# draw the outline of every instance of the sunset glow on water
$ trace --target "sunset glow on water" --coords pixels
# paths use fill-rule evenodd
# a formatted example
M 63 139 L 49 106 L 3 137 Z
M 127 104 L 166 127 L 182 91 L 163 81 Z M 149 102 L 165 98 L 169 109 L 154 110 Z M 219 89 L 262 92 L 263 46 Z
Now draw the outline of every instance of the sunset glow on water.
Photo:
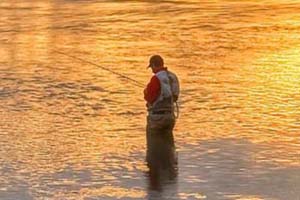
M 163 200 L 176 199 L 241 200 L 300 200 L 300 2 L 295 0 L 209 0 L 205 1 L 187 0 L 154 1 L 54 0 L 50 1 L 36 0 L 0 0 L 0 196 L 0 200 L 47 199 L 67 200 L 76 199 L 92 200 L 135 199 Z M 180 112 L 174 131 L 179 161 L 177 178 L 173 181 L 162 179 L 158 190 L 151 188 L 145 157 L 145 141 L 146 110 L 142 88 L 135 85 L 130 81 L 93 65 L 54 52 L 59 51 L 92 62 L 133 79 L 146 85 L 152 75 L 147 67 L 149 57 L 154 54 L 163 55 L 167 68 L 177 73 L 181 83 Z

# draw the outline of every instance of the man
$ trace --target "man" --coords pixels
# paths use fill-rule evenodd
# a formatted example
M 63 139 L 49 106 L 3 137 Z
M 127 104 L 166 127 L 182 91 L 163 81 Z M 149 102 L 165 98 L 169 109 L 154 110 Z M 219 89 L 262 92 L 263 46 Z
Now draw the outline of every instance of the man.
M 147 126 L 146 130 L 147 138 L 147 157 L 146 159 L 151 172 L 151 168 L 165 168 L 172 167 L 176 163 L 175 152 L 175 147 L 173 134 L 173 130 L 175 123 L 174 105 L 178 99 L 179 95 L 179 84 L 177 76 L 173 73 L 168 70 L 164 65 L 164 61 L 162 57 L 158 55 L 153 55 L 150 59 L 149 66 L 154 74 L 151 79 L 144 91 L 144 98 L 147 103 L 148 114 L 147 119 Z

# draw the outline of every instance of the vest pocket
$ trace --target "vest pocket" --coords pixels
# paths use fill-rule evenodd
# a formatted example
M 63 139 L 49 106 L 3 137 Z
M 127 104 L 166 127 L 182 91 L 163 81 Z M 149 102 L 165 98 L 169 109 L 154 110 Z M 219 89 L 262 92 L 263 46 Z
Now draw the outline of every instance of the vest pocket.
M 172 124 L 173 122 L 174 124 L 175 117 L 173 113 L 169 113 L 171 114 L 152 114 L 147 116 L 147 122 L 149 127 L 153 129 L 161 129 L 170 127 Z

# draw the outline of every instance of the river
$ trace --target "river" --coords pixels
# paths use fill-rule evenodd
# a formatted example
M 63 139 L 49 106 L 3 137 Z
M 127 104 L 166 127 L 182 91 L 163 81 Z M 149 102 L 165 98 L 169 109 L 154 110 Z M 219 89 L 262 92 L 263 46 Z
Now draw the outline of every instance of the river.
M 300 5 L 298 0 L 164 0 L 160 1 L 140 0 L 1 0 L 0 7 L 0 200 L 11 200 L 51 199 L 60 200 L 110 200 L 119 199 L 180 200 L 189 199 L 226 200 L 300 200 Z M 172 180 L 159 180 L 159 188 L 152 189 L 145 160 L 145 120 L 147 115 L 143 95 L 143 88 L 135 86 L 131 81 L 102 69 L 104 67 L 129 77 L 146 85 L 152 75 L 147 67 L 149 57 L 155 53 L 163 56 L 168 69 L 178 74 L 181 85 L 181 93 L 179 101 L 180 113 L 174 132 L 178 154 L 178 176 Z M 56 53 L 57 50 L 97 64 L 99 67 Z

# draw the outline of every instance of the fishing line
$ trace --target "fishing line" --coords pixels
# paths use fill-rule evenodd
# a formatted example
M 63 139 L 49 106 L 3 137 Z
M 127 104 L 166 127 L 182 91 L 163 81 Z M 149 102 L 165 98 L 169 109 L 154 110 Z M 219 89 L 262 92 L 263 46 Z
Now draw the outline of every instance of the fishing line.
M 113 74 L 117 75 L 122 78 L 124 78 L 128 80 L 133 84 L 136 86 L 143 88 L 144 88 L 144 84 L 133 79 L 127 76 L 120 73 L 114 71 L 105 67 L 99 65 L 93 62 L 86 60 L 82 59 L 82 58 L 71 55 L 68 54 L 57 50 L 51 50 L 54 52 L 68 57 L 71 58 L 78 60 L 82 62 L 87 63 L 91 65 L 97 66 L 98 67 Z M 180 117 L 179 116 L 179 107 L 177 102 L 175 102 L 176 110 L 176 118 Z
M 113 74 L 117 75 L 122 78 L 124 78 L 130 81 L 131 81 L 131 83 L 139 87 L 140 87 L 144 88 L 144 84 L 142 84 L 142 83 L 135 80 L 127 76 L 120 73 L 114 71 L 110 69 L 99 65 L 93 62 L 71 55 L 68 54 L 57 50 L 52 50 L 53 52 L 64 55 L 66 56 L 80 61 L 83 62 L 96 66 L 102 69 L 103 70 L 107 71 Z

